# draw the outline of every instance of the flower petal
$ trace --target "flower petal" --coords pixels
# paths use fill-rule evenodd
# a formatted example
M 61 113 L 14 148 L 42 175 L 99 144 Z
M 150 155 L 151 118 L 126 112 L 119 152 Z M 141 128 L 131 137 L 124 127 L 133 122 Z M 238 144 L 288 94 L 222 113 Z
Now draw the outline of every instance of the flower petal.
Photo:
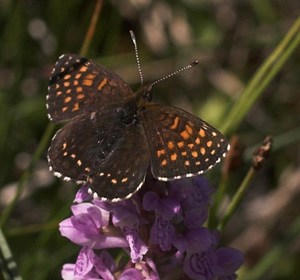
M 83 247 L 80 252 L 77 258 L 74 271 L 74 275 L 77 276 L 84 276 L 86 275 L 92 270 L 93 266 L 93 265 L 88 255 L 90 250 L 86 247 Z
M 243 263 L 244 262 L 244 258 L 241 252 L 233 248 L 221 248 L 216 250 L 217 261 L 223 275 L 229 275 L 237 271 Z
M 119 280 L 144 280 L 144 278 L 140 271 L 136 270 L 138 269 L 132 268 L 128 268 L 130 269 L 125 270 L 118 279 Z
M 219 273 L 217 263 L 217 259 L 215 254 L 214 251 L 204 251 L 206 252 L 191 253 L 187 254 L 185 258 L 183 267 L 184 271 L 189 277 L 194 278 L 201 280 L 211 280 L 215 279 L 214 277 L 219 275 Z

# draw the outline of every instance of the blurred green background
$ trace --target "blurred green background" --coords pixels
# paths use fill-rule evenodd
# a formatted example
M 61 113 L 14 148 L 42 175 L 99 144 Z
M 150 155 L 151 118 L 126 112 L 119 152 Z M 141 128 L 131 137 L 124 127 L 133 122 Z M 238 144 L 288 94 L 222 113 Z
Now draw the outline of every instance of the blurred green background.
M 117 73 L 136 90 L 140 82 L 129 30 L 133 30 L 136 34 L 145 83 L 152 82 L 197 59 L 199 65 L 161 83 L 155 87 L 154 102 L 170 104 L 186 109 L 222 130 L 223 121 L 257 69 L 284 37 L 300 14 L 300 0 L 210 0 L 157 0 L 103 1 L 98 23 L 86 56 L 104 65 Z M 48 124 L 45 102 L 49 77 L 54 64 L 62 53 L 79 54 L 97 1 L 23 0 L 0 0 L 0 212 L 8 206 L 14 195 L 18 182 L 29 165 Z M 268 162 L 257 174 L 246 197 L 224 234 L 223 243 L 241 250 L 246 256 L 245 270 L 254 268 L 265 255 L 284 240 L 294 221 L 299 216 L 300 186 L 300 113 L 300 53 L 299 46 L 250 110 L 234 134 L 239 137 L 242 161 L 231 174 L 229 194 L 237 188 L 248 170 L 253 149 L 269 134 L 274 136 L 274 150 Z M 70 215 L 70 207 L 77 188 L 74 184 L 62 182 L 49 173 L 46 157 L 47 149 L 44 149 L 33 170 L 20 199 L 13 210 L 3 230 L 24 279 L 60 279 L 61 264 L 75 261 L 80 248 L 59 235 L 57 224 Z M 300 271 L 299 239 L 296 234 L 291 237 L 283 257 L 277 259 L 260 279 L 299 279 Z

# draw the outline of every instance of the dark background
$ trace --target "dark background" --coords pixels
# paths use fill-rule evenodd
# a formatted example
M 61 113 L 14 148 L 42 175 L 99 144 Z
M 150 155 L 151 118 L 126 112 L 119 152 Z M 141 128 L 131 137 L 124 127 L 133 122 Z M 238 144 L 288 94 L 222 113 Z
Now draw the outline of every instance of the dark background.
M 155 87 L 154 101 L 184 108 L 219 128 L 254 73 L 287 33 L 299 15 L 300 5 L 299 0 L 253 1 L 224 0 L 200 1 L 195 0 L 165 1 L 134 0 L 128 1 L 104 1 L 97 26 L 87 56 L 116 72 L 136 90 L 139 86 L 139 77 L 129 30 L 135 30 L 145 82 L 152 82 L 197 59 L 200 61 L 199 65 L 161 83 Z M 58 57 L 64 53 L 79 53 L 97 1 L 62 1 L 58 0 L 42 1 L 33 0 L 25 1 L 0 0 L 0 212 L 10 203 L 22 174 L 26 170 L 49 123 L 45 106 L 45 100 L 50 73 Z M 223 237 L 224 245 L 240 249 L 246 255 L 246 263 L 243 269 L 250 269 L 285 238 L 299 212 L 300 171 L 299 167 L 300 111 L 300 53 L 298 48 L 283 67 L 248 113 L 235 133 L 239 138 L 243 161 L 231 175 L 231 188 L 228 193 L 234 193 L 249 169 L 251 152 L 268 134 L 275 136 L 274 149 L 268 162 L 257 174 L 241 206 L 229 225 Z M 49 173 L 45 149 L 34 167 L 21 197 L 3 229 L 24 279 L 60 279 L 61 264 L 75 261 L 80 248 L 59 235 L 57 224 L 70 215 L 70 207 L 77 188 L 74 184 L 62 182 Z M 299 239 L 296 234 L 291 240 L 284 254 L 261 279 L 299 279 Z

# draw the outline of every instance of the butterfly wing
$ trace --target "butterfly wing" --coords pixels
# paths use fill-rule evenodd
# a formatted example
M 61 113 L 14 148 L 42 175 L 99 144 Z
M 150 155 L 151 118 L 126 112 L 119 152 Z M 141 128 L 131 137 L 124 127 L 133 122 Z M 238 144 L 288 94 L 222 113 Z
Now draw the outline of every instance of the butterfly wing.
M 229 148 L 228 140 L 217 130 L 202 120 L 185 111 L 175 107 L 153 104 L 149 104 L 143 113 L 142 118 L 151 153 L 151 162 L 153 175 L 160 180 L 168 181 L 184 177 L 188 177 L 204 173 L 210 169 L 224 157 Z
M 149 147 L 143 129 L 142 125 L 135 126 L 125 131 L 120 142 L 120 143 L 112 153 L 110 157 L 100 166 L 99 172 L 92 177 L 91 181 L 91 189 L 98 194 L 99 197 L 108 199 L 114 201 L 116 201 L 129 198 L 134 193 L 140 189 L 144 182 L 150 161 Z
M 48 89 L 47 104 L 48 115 L 49 119 L 58 122 L 66 121 L 80 115 L 98 110 L 110 104 L 121 102 L 129 95 L 132 94 L 132 90 L 118 75 L 98 64 L 92 61 L 74 54 L 63 54 L 58 60 L 52 72 Z
M 87 114 L 76 118 L 59 130 L 53 138 L 48 153 L 48 160 L 50 168 L 56 176 L 61 177 L 66 180 L 74 180 L 79 183 L 90 182 L 92 190 L 97 193 L 99 197 L 105 198 L 113 200 L 124 198 L 135 192 L 143 183 L 150 160 L 149 149 L 145 136 L 142 125 L 134 123 L 128 124 L 124 124 L 121 120 L 120 116 L 116 115 L 116 110 L 103 110 L 96 113 Z

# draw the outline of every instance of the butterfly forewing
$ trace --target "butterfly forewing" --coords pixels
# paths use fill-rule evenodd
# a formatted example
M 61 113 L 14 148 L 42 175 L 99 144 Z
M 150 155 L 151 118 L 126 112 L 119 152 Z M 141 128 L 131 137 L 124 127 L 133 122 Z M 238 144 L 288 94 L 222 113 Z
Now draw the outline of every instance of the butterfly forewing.
M 142 117 L 151 153 L 151 162 L 153 175 L 160 180 L 172 180 L 204 173 L 215 165 L 225 154 L 229 148 L 228 142 L 220 132 L 202 120 L 181 109 L 169 106 L 153 104 L 149 104 L 143 113 Z
M 66 121 L 76 116 L 89 112 L 93 112 L 99 110 L 117 102 L 122 102 L 132 92 L 130 88 L 118 75 L 102 66 L 82 57 L 72 54 L 64 54 L 58 60 L 54 68 L 50 79 L 49 92 L 47 98 L 47 103 L 48 115 L 51 120 L 58 122 Z
M 53 138 L 48 153 L 49 164 L 53 170 L 57 175 L 62 174 L 63 177 L 69 178 L 78 181 L 86 181 L 87 177 L 97 173 L 100 165 L 108 158 L 111 153 L 117 146 L 124 133 L 125 126 L 120 120 L 115 110 L 107 110 L 107 109 L 96 113 L 86 114 L 77 118 L 66 124 L 63 128 L 59 130 Z

